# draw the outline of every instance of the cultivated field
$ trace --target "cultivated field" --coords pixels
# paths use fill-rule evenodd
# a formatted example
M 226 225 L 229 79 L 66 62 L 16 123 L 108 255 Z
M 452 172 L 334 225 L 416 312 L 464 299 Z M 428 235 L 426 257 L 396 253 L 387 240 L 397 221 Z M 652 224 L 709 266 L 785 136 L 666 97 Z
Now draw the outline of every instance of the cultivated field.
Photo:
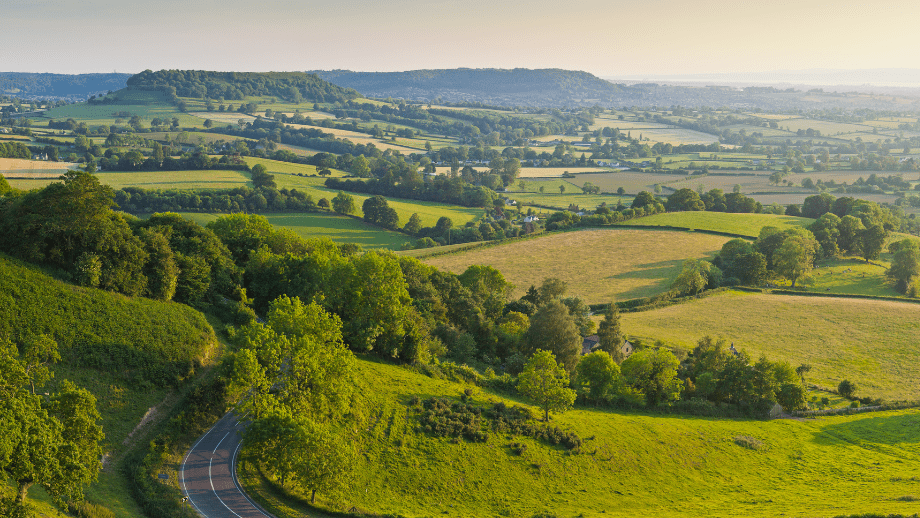
M 360 377 L 373 395 L 375 412 L 367 421 L 354 482 L 334 494 L 316 493 L 318 505 L 338 509 L 353 507 L 375 513 L 416 517 L 440 515 L 478 518 L 495 516 L 674 517 L 700 516 L 715 517 L 835 516 L 869 512 L 914 513 L 917 478 L 920 474 L 920 443 L 915 430 L 920 423 L 920 411 L 910 410 L 802 420 L 741 420 L 652 415 L 583 409 L 552 416 L 552 424 L 574 432 L 585 440 L 581 454 L 572 454 L 530 439 L 505 433 L 492 433 L 484 444 L 433 437 L 420 430 L 415 412 L 405 405 L 412 396 L 456 398 L 464 389 L 474 388 L 473 401 L 522 404 L 517 400 L 462 384 L 429 378 L 404 368 L 360 360 Z M 287 499 L 268 510 L 280 518 L 318 515 L 297 506 L 296 499 Z M 270 492 L 245 470 L 240 478 L 258 498 Z M 748 450 L 735 441 L 747 436 L 760 445 Z M 523 444 L 526 450 L 516 455 L 513 443 Z
M 772 295 L 728 292 L 688 303 L 644 312 L 624 314 L 621 323 L 626 334 L 665 340 L 669 344 L 688 348 L 705 335 L 724 337 L 754 357 L 765 354 L 772 360 L 785 359 L 795 366 L 806 362 L 814 367 L 808 379 L 817 384 L 835 388 L 841 380 L 848 379 L 857 383 L 862 394 L 894 399 L 920 399 L 920 365 L 916 361 L 920 346 L 916 339 L 920 330 L 920 304 L 859 299 Z
M 216 123 L 237 125 L 239 120 L 250 123 L 257 119 L 256 117 L 236 112 L 218 112 L 220 111 L 210 112 L 205 111 L 203 112 L 190 112 L 190 114 L 203 120 L 206 119 L 210 119 Z
M 766 226 L 774 226 L 780 228 L 792 226 L 799 226 L 804 227 L 810 224 L 815 220 L 805 218 L 764 214 L 744 214 L 698 211 L 681 212 L 657 214 L 634 219 L 620 224 L 624 226 L 641 225 L 670 226 L 702 230 L 718 231 L 754 237 L 758 236 L 762 228 Z
M 514 297 L 521 297 L 531 285 L 540 285 L 545 278 L 558 277 L 569 284 L 568 294 L 580 296 L 589 303 L 601 303 L 653 296 L 667 291 L 680 271 L 683 261 L 689 258 L 711 258 L 729 238 L 711 235 L 668 231 L 624 229 L 604 229 L 574 231 L 426 259 L 428 264 L 460 274 L 470 265 L 479 264 L 495 267 L 515 286 Z

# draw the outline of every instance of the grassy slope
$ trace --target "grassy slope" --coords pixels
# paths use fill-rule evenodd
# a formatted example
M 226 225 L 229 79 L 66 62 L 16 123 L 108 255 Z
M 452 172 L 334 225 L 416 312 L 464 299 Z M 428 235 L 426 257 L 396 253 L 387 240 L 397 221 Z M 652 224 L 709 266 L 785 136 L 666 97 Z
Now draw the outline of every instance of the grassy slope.
M 648 311 L 622 315 L 622 328 L 626 334 L 665 340 L 669 344 L 690 348 L 704 335 L 725 338 L 754 357 L 765 354 L 772 360 L 784 359 L 795 365 L 807 362 L 814 367 L 809 376 L 810 381 L 828 387 L 836 387 L 841 380 L 848 379 L 857 383 L 861 394 L 894 399 L 920 399 L 920 366 L 916 361 L 920 348 L 916 338 L 920 332 L 920 305 L 900 302 L 773 295 L 727 292 L 689 303 Z
M 582 296 L 589 303 L 600 303 L 652 296 L 666 291 L 679 273 L 684 260 L 688 258 L 709 258 L 719 251 L 728 238 L 697 233 L 617 228 L 619 229 L 594 229 L 554 234 L 539 238 L 430 258 L 424 262 L 459 274 L 472 264 L 485 264 L 497 268 L 515 287 L 515 297 L 521 296 L 531 284 L 539 285 L 546 277 L 557 277 L 569 283 L 568 293 Z
M 803 227 L 809 225 L 813 220 L 806 218 L 765 214 L 740 214 L 698 211 L 690 212 L 664 213 L 638 218 L 622 223 L 623 226 L 638 225 L 673 226 L 703 230 L 718 231 L 756 237 L 764 226 L 772 226 L 783 228 L 794 226 L 799 226 Z
M 158 405 L 172 393 L 172 389 L 147 385 L 140 386 L 119 372 L 82 367 L 67 361 L 67 348 L 73 336 L 88 331 L 105 337 L 107 342 L 121 344 L 125 347 L 152 350 L 162 343 L 181 342 L 199 348 L 213 344 L 214 336 L 210 326 L 198 312 L 186 306 L 140 298 L 131 298 L 98 290 L 79 288 L 53 279 L 36 269 L 0 255 L 0 335 L 15 337 L 27 331 L 50 333 L 58 339 L 64 362 L 53 367 L 55 378 L 47 387 L 50 392 L 62 379 L 68 379 L 89 390 L 96 396 L 105 435 L 105 450 L 116 460 L 126 449 L 124 442 L 149 409 Z M 141 510 L 130 497 L 127 481 L 112 462 L 100 475 L 100 481 L 87 488 L 86 493 L 91 502 L 105 505 L 119 517 L 143 516 Z M 195 329 L 201 330 L 202 336 L 193 340 L 186 334 Z M 42 498 L 41 490 L 30 489 L 30 497 Z M 198 349 L 203 360 L 205 350 Z
M 519 437 L 491 434 L 486 444 L 453 443 L 416 431 L 416 416 L 404 405 L 412 395 L 456 397 L 466 386 L 428 378 L 399 367 L 361 361 L 359 365 L 381 412 L 371 417 L 363 460 L 356 470 L 356 480 L 342 493 L 331 495 L 317 494 L 317 503 L 328 508 L 350 508 L 415 517 L 441 515 L 474 517 L 485 516 L 530 517 L 540 512 L 556 516 L 770 516 L 785 515 L 818 517 L 860 512 L 915 512 L 915 504 L 895 499 L 916 493 L 915 477 L 920 476 L 920 434 L 916 433 L 920 411 L 912 410 L 806 420 L 755 421 L 643 415 L 581 409 L 554 417 L 555 424 L 572 429 L 586 440 L 584 454 L 574 455 Z M 736 436 L 752 436 L 764 444 L 758 451 L 735 445 Z M 515 456 L 508 446 L 516 441 L 529 445 L 523 456 Z M 494 394 L 478 393 L 477 401 L 502 399 Z M 277 516 L 304 516 L 288 505 L 288 512 Z

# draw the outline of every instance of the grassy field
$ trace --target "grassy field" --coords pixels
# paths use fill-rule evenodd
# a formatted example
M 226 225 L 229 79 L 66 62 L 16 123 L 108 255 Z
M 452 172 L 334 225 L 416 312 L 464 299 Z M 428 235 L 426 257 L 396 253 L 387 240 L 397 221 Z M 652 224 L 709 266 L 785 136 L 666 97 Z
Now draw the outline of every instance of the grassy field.
M 600 516 L 647 517 L 696 516 L 718 517 L 831 516 L 860 512 L 913 513 L 917 504 L 904 497 L 916 495 L 916 477 L 920 476 L 920 436 L 920 411 L 912 410 L 801 420 L 756 421 L 660 416 L 581 409 L 553 417 L 554 424 L 573 431 L 586 440 L 581 454 L 572 455 L 529 439 L 505 434 L 491 434 L 486 444 L 431 437 L 418 429 L 415 413 L 405 405 L 413 395 L 456 398 L 468 386 L 429 378 L 400 367 L 360 361 L 361 376 L 373 389 L 375 410 L 368 423 L 354 480 L 339 494 L 317 494 L 317 503 L 327 509 L 360 511 L 416 517 L 443 515 L 471 517 Z M 268 510 L 280 517 L 323 516 L 290 500 Z M 521 403 L 484 391 L 473 396 L 476 401 Z M 761 444 L 757 450 L 737 445 L 738 437 L 751 437 Z M 527 450 L 517 456 L 510 447 L 514 443 L 526 444 Z
M 331 213 L 270 213 L 264 215 L 272 225 L 281 228 L 287 228 L 304 238 L 327 237 L 337 242 L 358 244 L 367 249 L 386 248 L 398 251 L 404 243 L 412 240 L 411 236 L 397 232 L 385 230 L 365 223 L 361 220 Z M 203 225 L 215 220 L 224 214 L 182 212 L 182 216 Z
M 622 327 L 626 334 L 663 340 L 669 344 L 690 348 L 703 336 L 723 337 L 755 357 L 765 353 L 772 360 L 786 360 L 795 365 L 807 362 L 814 367 L 808 379 L 822 386 L 835 387 L 843 379 L 854 381 L 861 387 L 860 394 L 895 399 L 920 399 L 920 365 L 916 361 L 920 346 L 916 339 L 920 330 L 920 304 L 856 299 L 772 295 L 728 292 L 689 303 L 643 312 L 623 314 Z
M 609 169 L 590 167 L 583 167 L 574 166 L 570 167 L 522 167 L 518 179 L 515 183 L 520 180 L 551 178 L 561 178 L 564 173 L 570 173 L 574 174 L 581 173 L 600 173 L 609 172 Z M 437 174 L 449 174 L 451 167 L 437 167 Z M 489 167 L 478 166 L 473 168 L 479 171 L 488 171 Z
M 624 226 L 639 225 L 672 226 L 703 230 L 718 231 L 754 237 L 758 236 L 762 228 L 766 226 L 774 226 L 780 228 L 795 226 L 805 227 L 815 221 L 808 218 L 763 214 L 744 214 L 698 211 L 663 213 L 634 219 L 620 224 Z
M 665 292 L 679 273 L 684 260 L 690 258 L 711 258 L 729 238 L 684 232 L 624 229 L 604 229 L 568 232 L 426 259 L 428 264 L 460 274 L 470 265 L 481 264 L 496 267 L 515 287 L 514 296 L 518 297 L 524 294 L 530 285 L 540 285 L 545 278 L 557 277 L 568 283 L 568 294 L 580 296 L 589 303 L 600 303 L 652 296 Z

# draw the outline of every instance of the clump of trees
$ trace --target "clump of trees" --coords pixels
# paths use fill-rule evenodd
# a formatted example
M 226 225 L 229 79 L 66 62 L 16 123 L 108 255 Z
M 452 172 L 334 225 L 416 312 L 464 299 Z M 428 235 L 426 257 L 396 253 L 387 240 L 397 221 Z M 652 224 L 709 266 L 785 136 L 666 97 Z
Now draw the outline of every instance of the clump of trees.
M 16 492 L 0 491 L 0 510 L 4 516 L 25 516 L 29 515 L 28 492 L 33 485 L 40 486 L 59 503 L 83 501 L 83 487 L 97 479 L 101 464 L 103 434 L 94 395 L 65 379 L 48 398 L 36 392 L 54 377 L 49 365 L 60 360 L 57 343 L 47 335 L 34 335 L 18 345 L 0 338 L 0 415 L 5 416 L 0 422 L 0 467 L 5 479 L 13 483 Z

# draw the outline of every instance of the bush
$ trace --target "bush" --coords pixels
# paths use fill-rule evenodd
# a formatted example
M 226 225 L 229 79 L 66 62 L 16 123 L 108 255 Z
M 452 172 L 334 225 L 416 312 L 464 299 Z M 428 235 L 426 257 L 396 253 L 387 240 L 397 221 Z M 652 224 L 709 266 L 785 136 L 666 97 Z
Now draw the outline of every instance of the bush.
M 747 436 L 736 436 L 733 440 L 735 444 L 750 450 L 758 450 L 763 447 L 763 443 L 759 440 L 753 437 Z

